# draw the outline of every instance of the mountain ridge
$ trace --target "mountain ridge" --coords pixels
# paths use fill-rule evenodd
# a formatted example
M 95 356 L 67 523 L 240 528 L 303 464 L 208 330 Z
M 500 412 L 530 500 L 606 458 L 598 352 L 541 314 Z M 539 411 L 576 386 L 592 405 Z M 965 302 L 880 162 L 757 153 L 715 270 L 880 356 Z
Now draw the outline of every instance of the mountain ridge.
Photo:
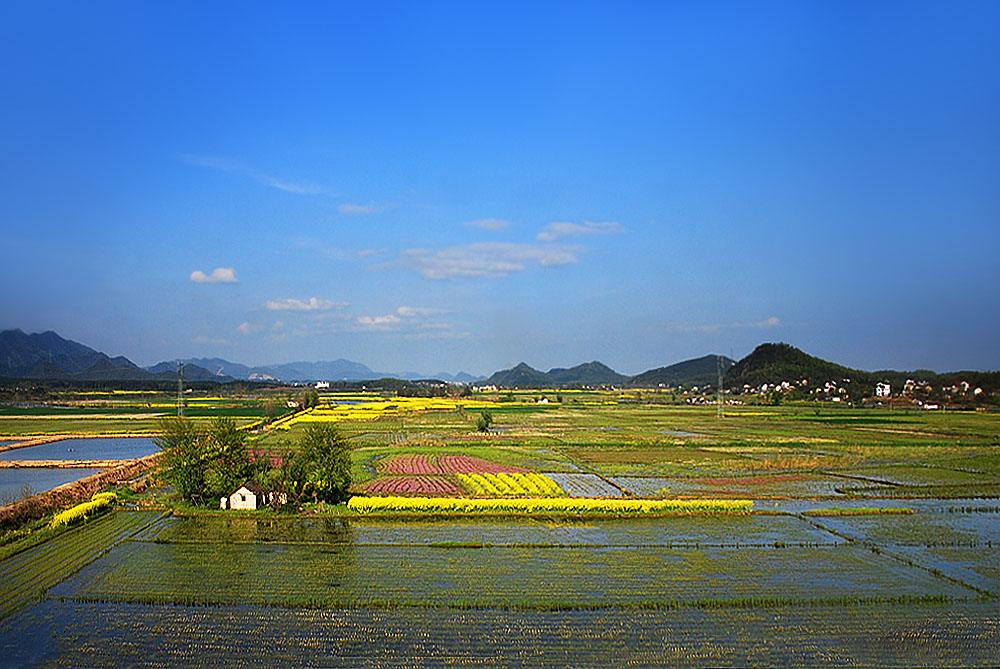
M 718 382 L 718 371 L 719 361 L 722 361 L 722 371 L 724 376 L 736 362 L 729 357 L 715 354 L 710 354 L 704 356 L 683 361 L 666 366 L 648 370 L 629 379 L 628 386 L 633 387 L 643 387 L 647 388 L 664 386 L 707 385 L 715 386 Z
M 432 377 L 413 372 L 397 374 L 375 372 L 366 365 L 341 358 L 332 361 L 296 362 L 253 367 L 219 358 L 189 358 L 185 361 L 184 378 L 191 381 L 229 382 L 235 380 L 294 382 L 332 381 L 365 381 L 387 378 L 406 380 L 427 380 L 527 388 L 586 386 L 590 387 L 609 386 L 644 388 L 687 386 L 713 386 L 717 384 L 719 359 L 723 362 L 726 388 L 736 391 L 787 382 L 806 389 L 850 378 L 860 394 L 875 383 L 884 381 L 900 388 L 908 379 L 924 380 L 938 384 L 966 381 L 986 389 L 1000 386 L 1000 372 L 958 371 L 938 373 L 929 370 L 903 371 L 888 370 L 870 371 L 854 369 L 810 355 L 787 343 L 762 343 L 740 361 L 712 354 L 652 369 L 629 377 L 596 360 L 567 368 L 555 368 L 542 372 L 522 362 L 512 368 L 498 371 L 486 379 L 461 372 L 453 376 L 443 371 Z M 0 331 L 0 377 L 46 380 L 93 381 L 170 381 L 176 379 L 176 361 L 164 361 L 148 367 L 140 367 L 124 356 L 113 357 L 50 331 L 28 334 L 19 329 Z
M 159 381 L 176 379 L 176 368 L 170 371 L 151 371 L 140 367 L 124 356 L 111 357 L 106 354 L 74 341 L 63 338 L 52 330 L 34 334 L 26 334 L 19 329 L 0 332 L 0 377 L 46 380 L 93 381 Z M 198 380 L 232 381 L 229 377 L 216 377 L 206 370 L 196 367 L 186 369 L 186 379 Z

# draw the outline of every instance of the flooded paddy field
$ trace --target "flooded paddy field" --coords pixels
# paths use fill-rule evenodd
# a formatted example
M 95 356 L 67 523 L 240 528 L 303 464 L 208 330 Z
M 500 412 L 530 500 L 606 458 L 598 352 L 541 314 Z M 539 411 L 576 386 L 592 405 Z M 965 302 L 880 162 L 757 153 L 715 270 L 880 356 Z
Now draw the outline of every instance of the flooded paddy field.
M 176 503 L 167 490 L 123 497 L 124 504 L 174 510 L 133 512 L 123 509 L 50 537 L 42 531 L 0 546 L 0 645 L 9 666 L 158 664 L 350 666 L 490 664 L 509 666 L 686 666 L 767 664 L 936 666 L 1000 664 L 1000 466 L 996 415 L 854 412 L 775 407 L 741 411 L 719 420 L 711 409 L 644 405 L 627 396 L 565 394 L 563 403 L 528 405 L 526 396 L 491 404 L 497 423 L 488 434 L 475 430 L 476 407 L 438 407 L 435 400 L 403 400 L 341 404 L 342 397 L 250 436 L 247 449 L 268 456 L 288 451 L 310 423 L 335 422 L 352 444 L 354 482 L 363 486 L 390 477 L 438 476 L 460 483 L 459 474 L 500 472 L 545 474 L 573 497 L 753 499 L 753 514 L 615 518 L 420 516 L 371 517 L 309 503 L 300 514 L 234 513 Z M 47 433 L 44 416 L 20 417 L 24 436 Z M 837 507 L 846 515 L 813 515 Z M 19 460 L 30 447 L 4 454 Z M 94 457 L 76 449 L 71 459 Z
M 1000 600 L 990 583 L 997 575 L 996 513 L 948 512 L 942 507 L 906 515 L 808 518 L 790 513 L 595 521 L 506 519 L 404 521 L 334 517 L 174 516 L 152 512 L 117 511 L 0 561 L 0 600 L 5 606 L 0 631 L 9 665 L 185 662 L 232 665 L 253 659 L 308 666 L 370 666 L 407 662 L 433 666 L 486 660 L 519 667 L 543 662 L 560 666 L 614 664 L 623 652 L 639 666 L 770 663 L 879 664 L 993 664 L 1000 660 Z M 928 518 L 927 532 L 918 530 L 921 517 Z
M 242 666 L 262 663 L 273 666 L 335 667 L 497 665 L 517 667 L 542 666 L 643 666 L 796 665 L 819 666 L 989 666 L 997 663 L 1000 643 L 1000 613 L 992 602 L 869 604 L 846 607 L 804 607 L 745 609 L 618 610 L 605 608 L 561 611 L 427 608 L 352 608 L 316 609 L 236 605 L 219 607 L 149 604 L 87 603 L 47 600 L 0 624 L 1 647 L 7 666 L 61 665 L 66 666 Z
M 76 481 L 98 473 L 100 469 L 84 467 L 80 468 L 0 468 L 0 496 L 6 500 L 8 496 L 12 500 L 21 496 L 24 491 L 33 494 L 47 491 L 62 485 Z
M 165 517 L 140 537 L 146 540 L 182 543 L 231 542 L 376 545 L 453 546 L 473 544 L 479 546 L 617 546 L 621 547 L 670 546 L 773 546 L 776 542 L 803 545 L 843 543 L 842 539 L 791 515 L 763 515 L 735 516 L 702 516 L 694 523 L 690 517 L 676 516 L 653 519 L 637 518 L 626 521 L 610 519 L 506 519 L 502 518 L 419 520 L 321 518 L 185 517 Z
M 41 460 L 48 461 L 71 460 L 126 460 L 144 457 L 159 450 L 150 437 L 107 437 L 105 438 L 77 438 L 63 439 L 33 446 L 17 448 L 0 453 L 0 461 L 18 461 Z
M 755 548 L 572 547 L 350 546 L 175 544 L 126 541 L 53 589 L 51 596 L 85 600 L 138 602 L 153 601 L 230 605 L 242 603 L 314 606 L 405 605 L 554 608 L 678 606 L 706 601 L 800 601 L 934 596 L 953 598 L 975 597 L 976 591 L 943 578 L 931 578 L 919 568 L 884 558 L 861 546 Z
M 105 438 L 75 438 L 61 439 L 35 445 L 13 448 L 0 453 L 0 504 L 12 502 L 25 496 L 45 492 L 96 474 L 111 461 L 130 460 L 147 456 L 159 450 L 149 437 L 109 437 Z

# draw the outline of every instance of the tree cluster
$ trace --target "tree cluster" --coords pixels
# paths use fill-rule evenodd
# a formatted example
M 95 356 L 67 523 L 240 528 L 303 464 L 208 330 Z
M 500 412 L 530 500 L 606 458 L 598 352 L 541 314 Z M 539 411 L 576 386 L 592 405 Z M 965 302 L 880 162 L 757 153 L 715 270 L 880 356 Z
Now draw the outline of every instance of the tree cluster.
M 271 468 L 264 475 L 262 481 L 281 500 L 280 505 L 294 508 L 306 501 L 333 503 L 344 501 L 348 498 L 348 489 L 351 483 L 351 467 L 350 448 L 348 442 L 333 426 L 326 424 L 308 425 L 296 448 L 282 455 L 279 465 Z
M 314 389 L 309 389 L 302 392 L 299 399 L 300 407 L 303 409 L 307 409 L 317 407 L 320 401 L 319 393 Z
M 230 418 L 215 419 L 207 430 L 200 430 L 192 420 L 180 417 L 161 420 L 161 435 L 153 439 L 163 452 L 165 460 L 164 477 L 175 487 L 181 498 L 195 504 L 228 495 L 249 479 L 255 480 L 280 501 L 278 505 L 294 508 L 307 500 L 336 503 L 345 500 L 351 480 L 349 444 L 332 425 L 312 425 L 306 428 L 297 448 L 282 455 L 274 467 L 268 459 L 251 460 L 246 445 L 247 434 Z

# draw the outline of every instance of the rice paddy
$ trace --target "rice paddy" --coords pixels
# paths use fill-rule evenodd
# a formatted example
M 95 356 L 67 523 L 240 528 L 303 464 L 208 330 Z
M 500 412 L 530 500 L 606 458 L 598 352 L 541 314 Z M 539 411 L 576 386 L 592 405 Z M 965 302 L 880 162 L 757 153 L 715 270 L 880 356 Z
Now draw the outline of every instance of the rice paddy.
M 440 402 L 326 395 L 326 407 L 251 436 L 249 447 L 257 457 L 280 461 L 306 423 L 335 421 L 354 447 L 355 494 L 349 505 L 325 509 L 310 505 L 302 515 L 177 509 L 172 512 L 116 510 L 72 527 L 7 542 L 0 554 L 0 640 L 6 664 L 245 664 L 257 662 L 311 666 L 451 665 L 455 664 L 700 666 L 726 664 L 994 665 L 1000 663 L 1000 477 L 997 416 L 839 410 L 822 415 L 797 406 L 744 409 L 719 421 L 711 409 L 648 404 L 630 394 L 565 393 L 561 404 L 538 406 L 524 393 L 507 403 L 490 396 Z M 602 513 L 619 505 L 647 508 L 679 499 L 695 507 L 728 506 L 738 513 Z M 495 412 L 494 430 L 482 434 L 473 419 L 481 405 Z M 159 505 L 163 491 L 148 496 Z
M 0 649 L 10 667 L 37 664 L 76 666 L 137 664 L 161 666 L 240 666 L 266 662 L 279 666 L 332 667 L 495 665 L 515 667 L 558 666 L 664 666 L 697 667 L 726 665 L 781 666 L 987 666 L 996 664 L 1000 633 L 996 607 L 986 602 L 912 602 L 906 606 L 876 603 L 837 608 L 834 616 L 828 607 L 740 609 L 683 608 L 621 611 L 613 608 L 551 610 L 358 607 L 319 609 L 238 605 L 218 607 L 47 601 L 12 620 L 0 621 Z
M 802 517 L 786 513 L 739 516 L 678 516 L 656 519 L 528 522 L 516 519 L 412 521 L 352 518 L 224 516 L 177 516 L 119 510 L 3 561 L 6 615 L 0 621 L 0 636 L 13 666 L 34 662 L 79 664 L 149 662 L 170 646 L 173 663 L 186 656 L 201 664 L 242 662 L 245 657 L 305 665 L 341 666 L 404 661 L 435 664 L 492 659 L 507 664 L 591 664 L 624 652 L 633 663 L 696 665 L 703 663 L 809 662 L 919 665 L 994 663 L 1000 638 L 1000 605 L 984 586 L 997 576 L 997 551 L 961 547 L 897 546 L 889 539 L 854 541 Z M 950 513 L 942 507 L 935 512 L 940 521 L 987 515 L 984 526 L 997 526 L 995 513 Z M 47 568 L 36 578 L 29 569 L 47 547 Z

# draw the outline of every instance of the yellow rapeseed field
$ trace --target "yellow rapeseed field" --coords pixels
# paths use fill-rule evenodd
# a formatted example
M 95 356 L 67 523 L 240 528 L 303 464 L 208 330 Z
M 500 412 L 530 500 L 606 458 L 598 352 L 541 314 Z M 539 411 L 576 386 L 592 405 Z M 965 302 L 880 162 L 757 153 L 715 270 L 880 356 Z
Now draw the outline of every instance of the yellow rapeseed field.
M 74 523 L 88 518 L 114 506 L 117 501 L 117 496 L 113 492 L 95 493 L 90 501 L 79 504 L 55 515 L 49 524 L 49 528 L 56 528 Z
M 589 498 L 528 498 L 512 499 L 508 498 L 492 499 L 354 496 L 348 501 L 348 508 L 362 514 L 385 512 L 452 513 L 461 514 L 531 514 L 562 513 L 574 515 L 639 515 L 673 513 L 684 514 L 738 514 L 749 513 L 754 503 L 750 500 L 716 500 L 710 499 L 688 500 L 593 499 Z
M 377 420 L 388 415 L 414 412 L 435 411 L 476 411 L 498 407 L 495 402 L 476 399 L 456 398 L 395 397 L 390 399 L 383 399 L 360 401 L 353 404 L 323 404 L 278 421 L 274 425 L 280 429 L 287 429 L 297 423 L 309 423 Z M 521 403 L 507 402 L 504 406 L 513 406 Z M 343 400 L 339 395 L 336 399 Z

